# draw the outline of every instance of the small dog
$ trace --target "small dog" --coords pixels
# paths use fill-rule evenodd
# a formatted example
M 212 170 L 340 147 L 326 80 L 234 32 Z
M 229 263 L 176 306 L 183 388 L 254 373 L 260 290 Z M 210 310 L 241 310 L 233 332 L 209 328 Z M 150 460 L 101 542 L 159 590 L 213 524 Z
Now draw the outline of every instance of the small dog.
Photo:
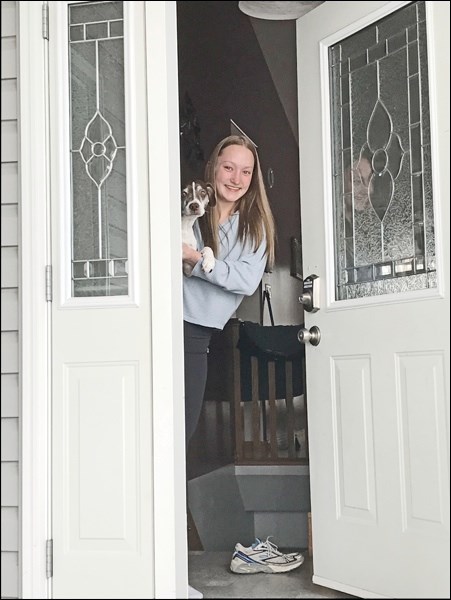
M 197 250 L 197 244 L 193 229 L 193 226 L 196 220 L 204 215 L 208 204 L 214 206 L 216 202 L 214 190 L 212 185 L 201 180 L 194 180 L 183 188 L 181 195 L 182 235 L 182 241 Z M 209 272 L 214 268 L 215 260 L 212 249 L 208 247 L 204 247 L 201 252 L 203 258 L 202 263 L 202 268 L 205 272 Z M 191 265 L 183 262 L 183 271 L 185 275 L 190 276 L 193 269 Z

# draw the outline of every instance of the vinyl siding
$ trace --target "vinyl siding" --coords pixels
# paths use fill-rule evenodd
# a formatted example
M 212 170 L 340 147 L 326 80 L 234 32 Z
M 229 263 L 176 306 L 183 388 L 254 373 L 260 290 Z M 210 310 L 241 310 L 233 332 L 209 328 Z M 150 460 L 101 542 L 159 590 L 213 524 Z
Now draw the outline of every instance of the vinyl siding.
M 1 133 L 2 137 L 1 152 L 1 481 L 1 598 L 19 598 L 19 562 L 20 558 L 19 537 L 19 472 L 20 468 L 19 457 L 19 301 L 20 287 L 18 262 L 19 248 L 18 210 L 19 205 L 18 190 L 18 124 L 17 47 L 16 2 L 5 1 L 1 2 L 1 92 L 2 96 L 1 109 Z

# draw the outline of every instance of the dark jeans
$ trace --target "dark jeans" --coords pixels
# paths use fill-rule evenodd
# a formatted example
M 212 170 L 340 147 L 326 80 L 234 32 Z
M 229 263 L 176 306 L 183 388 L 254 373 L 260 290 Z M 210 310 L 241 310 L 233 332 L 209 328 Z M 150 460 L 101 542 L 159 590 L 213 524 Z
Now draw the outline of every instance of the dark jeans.
M 202 408 L 207 377 L 208 359 L 208 347 L 213 333 L 217 329 L 194 324 L 184 321 L 184 359 L 185 363 L 184 367 L 185 377 L 185 423 L 186 445 L 187 446 L 196 429 Z

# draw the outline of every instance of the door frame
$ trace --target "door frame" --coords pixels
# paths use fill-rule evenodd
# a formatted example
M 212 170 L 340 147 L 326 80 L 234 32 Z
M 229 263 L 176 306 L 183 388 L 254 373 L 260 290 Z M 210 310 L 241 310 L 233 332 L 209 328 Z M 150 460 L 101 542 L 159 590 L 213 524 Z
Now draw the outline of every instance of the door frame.
M 50 454 L 48 446 L 50 393 L 49 380 L 49 338 L 50 314 L 45 295 L 45 268 L 49 263 L 49 223 L 47 103 L 47 47 L 41 31 L 42 4 L 25 1 L 18 3 L 18 53 L 19 121 L 20 268 L 20 364 L 19 396 L 21 400 L 20 415 L 20 459 L 21 473 L 19 522 L 20 526 L 20 557 L 19 596 L 23 598 L 47 598 L 50 594 L 50 580 L 46 576 L 46 540 L 51 538 L 49 515 Z
M 153 461 L 155 576 L 155 597 L 185 597 L 187 592 L 188 562 L 186 512 L 184 406 L 182 285 L 181 254 L 173 250 L 181 247 L 180 213 L 178 200 L 180 187 L 176 15 L 176 1 L 162 3 L 146 2 L 146 45 L 149 139 L 148 149 L 151 285 L 151 359 L 153 410 Z M 46 578 L 46 541 L 52 537 L 51 510 L 51 334 L 50 303 L 46 301 L 46 266 L 51 265 L 50 230 L 48 48 L 41 29 L 43 6 L 51 3 L 18 2 L 19 143 L 20 225 L 20 373 L 20 489 L 20 598 L 50 598 L 52 593 L 51 580 Z

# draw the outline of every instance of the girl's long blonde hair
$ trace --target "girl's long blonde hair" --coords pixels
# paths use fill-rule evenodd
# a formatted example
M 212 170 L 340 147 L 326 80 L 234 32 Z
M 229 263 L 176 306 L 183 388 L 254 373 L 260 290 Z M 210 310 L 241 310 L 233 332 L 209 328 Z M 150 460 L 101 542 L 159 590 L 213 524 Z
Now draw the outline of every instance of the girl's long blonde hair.
M 265 238 L 266 242 L 267 269 L 271 270 L 275 257 L 275 223 L 266 192 L 257 151 L 253 143 L 246 136 L 236 135 L 231 135 L 219 142 L 213 151 L 205 170 L 205 180 L 213 185 L 216 193 L 215 176 L 218 159 L 226 147 L 233 145 L 243 146 L 252 152 L 254 159 L 254 168 L 250 185 L 248 191 L 236 204 L 235 212 L 239 212 L 239 236 L 242 241 L 249 239 L 256 251 Z M 199 220 L 203 239 L 206 246 L 210 246 L 217 257 L 219 246 L 219 236 L 218 232 L 219 214 L 215 206 L 211 206 L 203 218 Z

